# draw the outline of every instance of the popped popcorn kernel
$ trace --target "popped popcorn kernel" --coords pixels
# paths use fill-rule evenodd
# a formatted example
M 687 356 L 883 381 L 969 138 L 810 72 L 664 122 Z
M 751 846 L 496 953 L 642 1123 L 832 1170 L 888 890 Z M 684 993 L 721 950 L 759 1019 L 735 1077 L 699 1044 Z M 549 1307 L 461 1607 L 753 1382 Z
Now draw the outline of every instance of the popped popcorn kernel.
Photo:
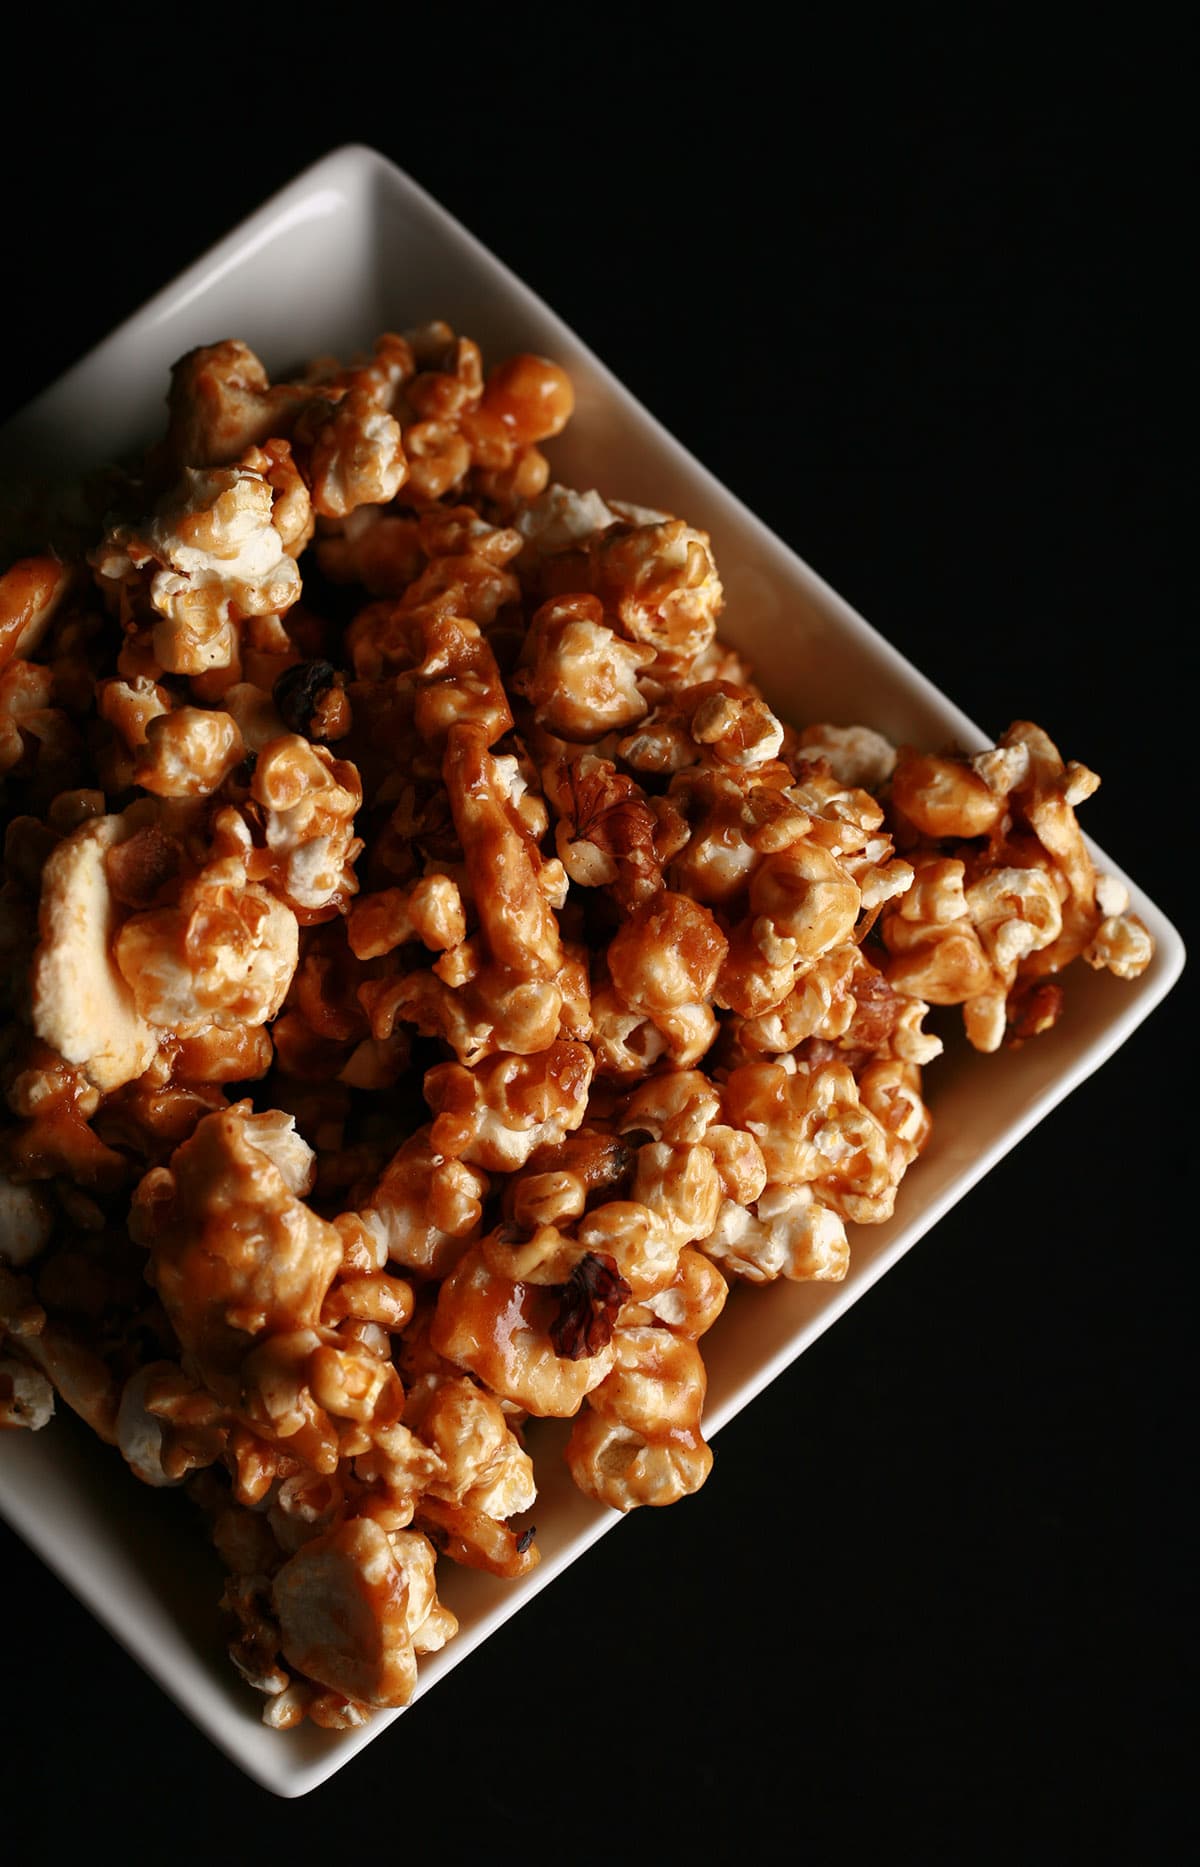
M 186 1497 L 221 1559 L 228 1659 L 270 1728 L 348 1731 L 412 1701 L 422 1661 L 458 1632 L 438 1590 L 455 1564 L 509 1585 L 533 1574 L 547 1458 L 597 1507 L 619 1512 L 680 1502 L 708 1480 L 706 1339 L 776 1282 L 841 1283 L 866 1227 L 891 1219 L 942 1113 L 925 1084 L 951 1007 L 978 1053 L 1043 1039 L 1063 1013 L 1075 961 L 1130 982 L 1154 962 L 1154 939 L 1118 876 L 1097 875 L 1076 817 L 1100 779 L 1023 719 L 982 750 L 895 743 L 868 720 L 784 717 L 725 628 L 725 590 L 705 516 L 641 506 L 551 477 L 555 439 L 575 415 L 575 386 L 558 361 L 528 353 L 488 358 L 472 338 L 433 318 L 348 357 L 316 356 L 281 380 L 237 337 L 193 348 L 171 370 L 164 434 L 111 479 L 113 506 L 72 560 L 29 556 L 0 574 L 0 789 L 5 803 L 0 918 L 0 1428 L 52 1432 L 62 1402 L 148 1487 Z M 735 623 L 755 582 L 739 568 Z

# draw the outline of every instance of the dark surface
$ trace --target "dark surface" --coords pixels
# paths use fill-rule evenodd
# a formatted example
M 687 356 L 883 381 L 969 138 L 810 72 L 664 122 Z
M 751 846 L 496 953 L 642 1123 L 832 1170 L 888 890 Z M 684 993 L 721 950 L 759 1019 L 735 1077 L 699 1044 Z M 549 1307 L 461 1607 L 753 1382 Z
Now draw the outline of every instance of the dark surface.
M 408 171 L 549 301 L 673 432 L 984 727 L 1030 716 L 1104 778 L 1084 825 L 1189 937 L 1194 656 L 1185 340 L 1182 53 L 1142 10 L 1107 44 L 955 42 L 919 12 L 882 42 L 863 16 L 827 40 L 725 20 L 720 39 L 658 26 L 643 47 L 614 19 L 584 51 L 554 15 L 502 45 L 438 14 L 393 29 L 348 10 L 312 43 L 272 52 L 267 19 L 189 44 L 116 26 L 46 42 L 39 138 L 4 120 L 7 363 L 2 418 L 309 161 L 344 141 L 370 142 Z M 139 1859 L 355 1859 L 625 1858 L 1175 1862 L 1189 1853 L 1193 1598 L 1194 982 L 1188 973 L 1162 1008 L 717 1441 L 714 1475 L 697 1499 L 623 1524 L 337 1777 L 298 1804 L 276 1802 L 226 1764 L 7 1532 L 0 1531 L 4 1809 L 31 1809 L 53 1858 L 73 1859 L 109 1831 Z

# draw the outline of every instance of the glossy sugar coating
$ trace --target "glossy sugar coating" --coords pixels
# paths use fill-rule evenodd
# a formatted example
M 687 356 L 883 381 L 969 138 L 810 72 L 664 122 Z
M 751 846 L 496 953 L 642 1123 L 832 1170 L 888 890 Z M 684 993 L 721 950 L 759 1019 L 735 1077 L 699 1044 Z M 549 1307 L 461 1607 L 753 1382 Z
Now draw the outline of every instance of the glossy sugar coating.
M 737 1283 L 844 1278 L 857 1226 L 885 1221 L 931 1130 L 922 1074 L 943 1049 L 929 1007 L 962 1006 L 969 1041 L 987 1051 L 1050 1027 L 1073 959 L 1135 978 L 1152 948 L 1118 884 L 1094 874 L 1074 813 L 1098 781 L 1026 722 L 975 757 L 890 745 L 868 721 L 781 721 L 720 628 L 725 595 L 709 537 L 692 519 L 553 482 L 543 449 L 573 414 L 572 384 L 555 362 L 519 355 L 487 368 L 475 342 L 436 321 L 278 383 L 236 338 L 191 351 L 172 371 L 164 433 L 134 470 L 110 476 L 96 520 L 69 549 L 10 565 L 0 579 L 0 767 L 6 814 L 0 921 L 0 1426 L 42 1430 L 61 1399 L 151 1487 L 186 1487 L 225 1565 L 231 1659 L 277 1726 L 348 1727 L 412 1697 L 420 1658 L 456 1632 L 436 1586 L 448 1563 L 512 1580 L 535 1566 L 536 1418 L 569 1419 L 566 1464 L 583 1492 L 617 1511 L 679 1500 L 708 1476 L 703 1342 Z

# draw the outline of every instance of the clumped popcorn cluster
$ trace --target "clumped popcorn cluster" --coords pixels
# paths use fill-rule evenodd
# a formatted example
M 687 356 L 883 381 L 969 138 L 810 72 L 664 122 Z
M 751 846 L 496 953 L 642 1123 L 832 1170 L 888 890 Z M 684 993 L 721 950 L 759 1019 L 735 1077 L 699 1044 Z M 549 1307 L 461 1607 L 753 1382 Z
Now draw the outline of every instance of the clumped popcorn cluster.
M 61 1398 L 150 1485 L 187 1488 L 226 1567 L 232 1657 L 276 1725 L 348 1726 L 412 1696 L 418 1660 L 456 1632 L 437 1591 L 439 1558 L 518 1578 L 537 1562 L 529 1420 L 570 1419 L 567 1464 L 580 1489 L 618 1511 L 679 1500 L 707 1477 L 702 1341 L 738 1281 L 842 1279 L 855 1226 L 884 1221 L 930 1130 L 921 1076 L 943 1045 L 924 1025 L 930 1006 L 961 1006 L 969 1043 L 988 1052 L 1052 1026 L 1072 959 L 1134 978 L 1153 948 L 1118 884 L 1095 874 L 1074 815 L 1098 780 L 1023 721 L 981 755 L 892 746 L 865 722 L 782 722 L 717 627 L 723 591 L 708 537 L 685 520 L 554 483 L 541 447 L 572 415 L 572 385 L 553 362 L 519 355 L 486 372 L 478 346 L 441 324 L 392 335 L 349 366 L 325 359 L 278 385 L 240 341 L 193 350 L 173 370 L 165 436 L 113 488 L 112 508 L 80 554 L 21 559 L 0 579 L 0 756 L 5 819 L 0 985 L 7 998 L 0 1064 L 0 1424 L 41 1429 Z

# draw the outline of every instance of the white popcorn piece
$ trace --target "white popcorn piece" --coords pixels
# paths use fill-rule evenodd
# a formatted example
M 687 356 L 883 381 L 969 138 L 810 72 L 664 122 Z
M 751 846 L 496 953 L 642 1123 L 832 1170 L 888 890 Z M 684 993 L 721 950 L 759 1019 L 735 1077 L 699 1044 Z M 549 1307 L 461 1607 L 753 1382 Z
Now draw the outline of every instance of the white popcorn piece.
M 1122 913 L 1108 916 L 1100 923 L 1095 934 L 1083 951 L 1083 959 L 1095 969 L 1108 971 L 1120 979 L 1129 980 L 1139 977 L 1149 965 L 1154 955 L 1154 941 L 1145 925 L 1136 914 Z
M 125 827 L 120 817 L 110 815 L 83 823 L 57 846 L 44 866 L 39 911 L 39 943 L 33 967 L 33 1016 L 36 1033 L 69 1062 L 79 1065 L 97 1089 L 107 1092 L 137 1078 L 149 1067 L 158 1047 L 159 1035 L 143 1015 L 112 953 L 117 916 L 105 869 L 105 855 L 122 839 Z
M 287 734 L 270 742 L 260 753 L 251 784 L 251 796 L 264 809 L 266 846 L 279 865 L 281 894 L 297 909 L 313 912 L 328 906 L 340 892 L 349 896 L 358 891 L 352 865 L 363 844 L 354 835 L 355 817 L 363 799 L 355 766 L 336 760 L 323 746 L 314 746 L 297 734 Z
M 837 780 L 843 785 L 862 788 L 873 793 L 879 790 L 891 775 L 896 763 L 896 747 L 880 733 L 862 724 L 841 725 L 822 723 L 805 727 L 798 737 L 802 757 L 825 759 Z
M 180 1483 L 183 1479 L 169 1477 L 163 1467 L 162 1458 L 165 1431 L 164 1422 L 145 1409 L 146 1388 L 160 1370 L 160 1364 L 150 1364 L 138 1370 L 124 1385 L 118 1409 L 116 1427 L 118 1448 L 129 1467 L 145 1483 L 158 1489 Z
M 810 1185 L 768 1185 L 750 1208 L 725 1200 L 712 1233 L 703 1242 L 703 1250 L 732 1275 L 757 1283 L 771 1282 L 781 1276 L 794 1281 L 841 1281 L 849 1267 L 850 1247 L 842 1218 L 819 1200 Z
M 0 1429 L 13 1428 L 38 1431 L 49 1423 L 55 1413 L 55 1397 L 53 1385 L 40 1370 L 14 1357 L 0 1354 Z
M 235 651 L 234 623 L 242 616 L 280 614 L 293 605 L 301 593 L 301 575 L 273 518 L 276 493 L 264 473 L 253 466 L 208 469 L 185 468 L 179 483 L 144 524 L 113 529 L 91 560 L 102 582 L 115 589 L 145 572 L 150 603 L 160 619 L 153 631 L 154 651 L 162 668 L 176 674 L 196 674 L 230 665 Z
M 376 405 L 361 391 L 352 391 L 330 404 L 314 400 L 300 423 L 306 439 L 311 438 L 310 468 L 314 510 L 325 518 L 344 519 L 363 506 L 385 506 L 394 498 L 406 480 L 408 471 L 398 421 L 384 408 Z
M 614 523 L 618 516 L 595 490 L 578 491 L 555 481 L 517 514 L 514 523 L 526 544 L 519 561 L 522 565 L 566 551 L 581 544 Z
M 266 1155 L 279 1172 L 288 1191 L 301 1198 L 311 1191 L 316 1179 L 317 1165 L 315 1151 L 296 1130 L 295 1117 L 275 1109 L 245 1116 L 242 1129 L 250 1145 Z

